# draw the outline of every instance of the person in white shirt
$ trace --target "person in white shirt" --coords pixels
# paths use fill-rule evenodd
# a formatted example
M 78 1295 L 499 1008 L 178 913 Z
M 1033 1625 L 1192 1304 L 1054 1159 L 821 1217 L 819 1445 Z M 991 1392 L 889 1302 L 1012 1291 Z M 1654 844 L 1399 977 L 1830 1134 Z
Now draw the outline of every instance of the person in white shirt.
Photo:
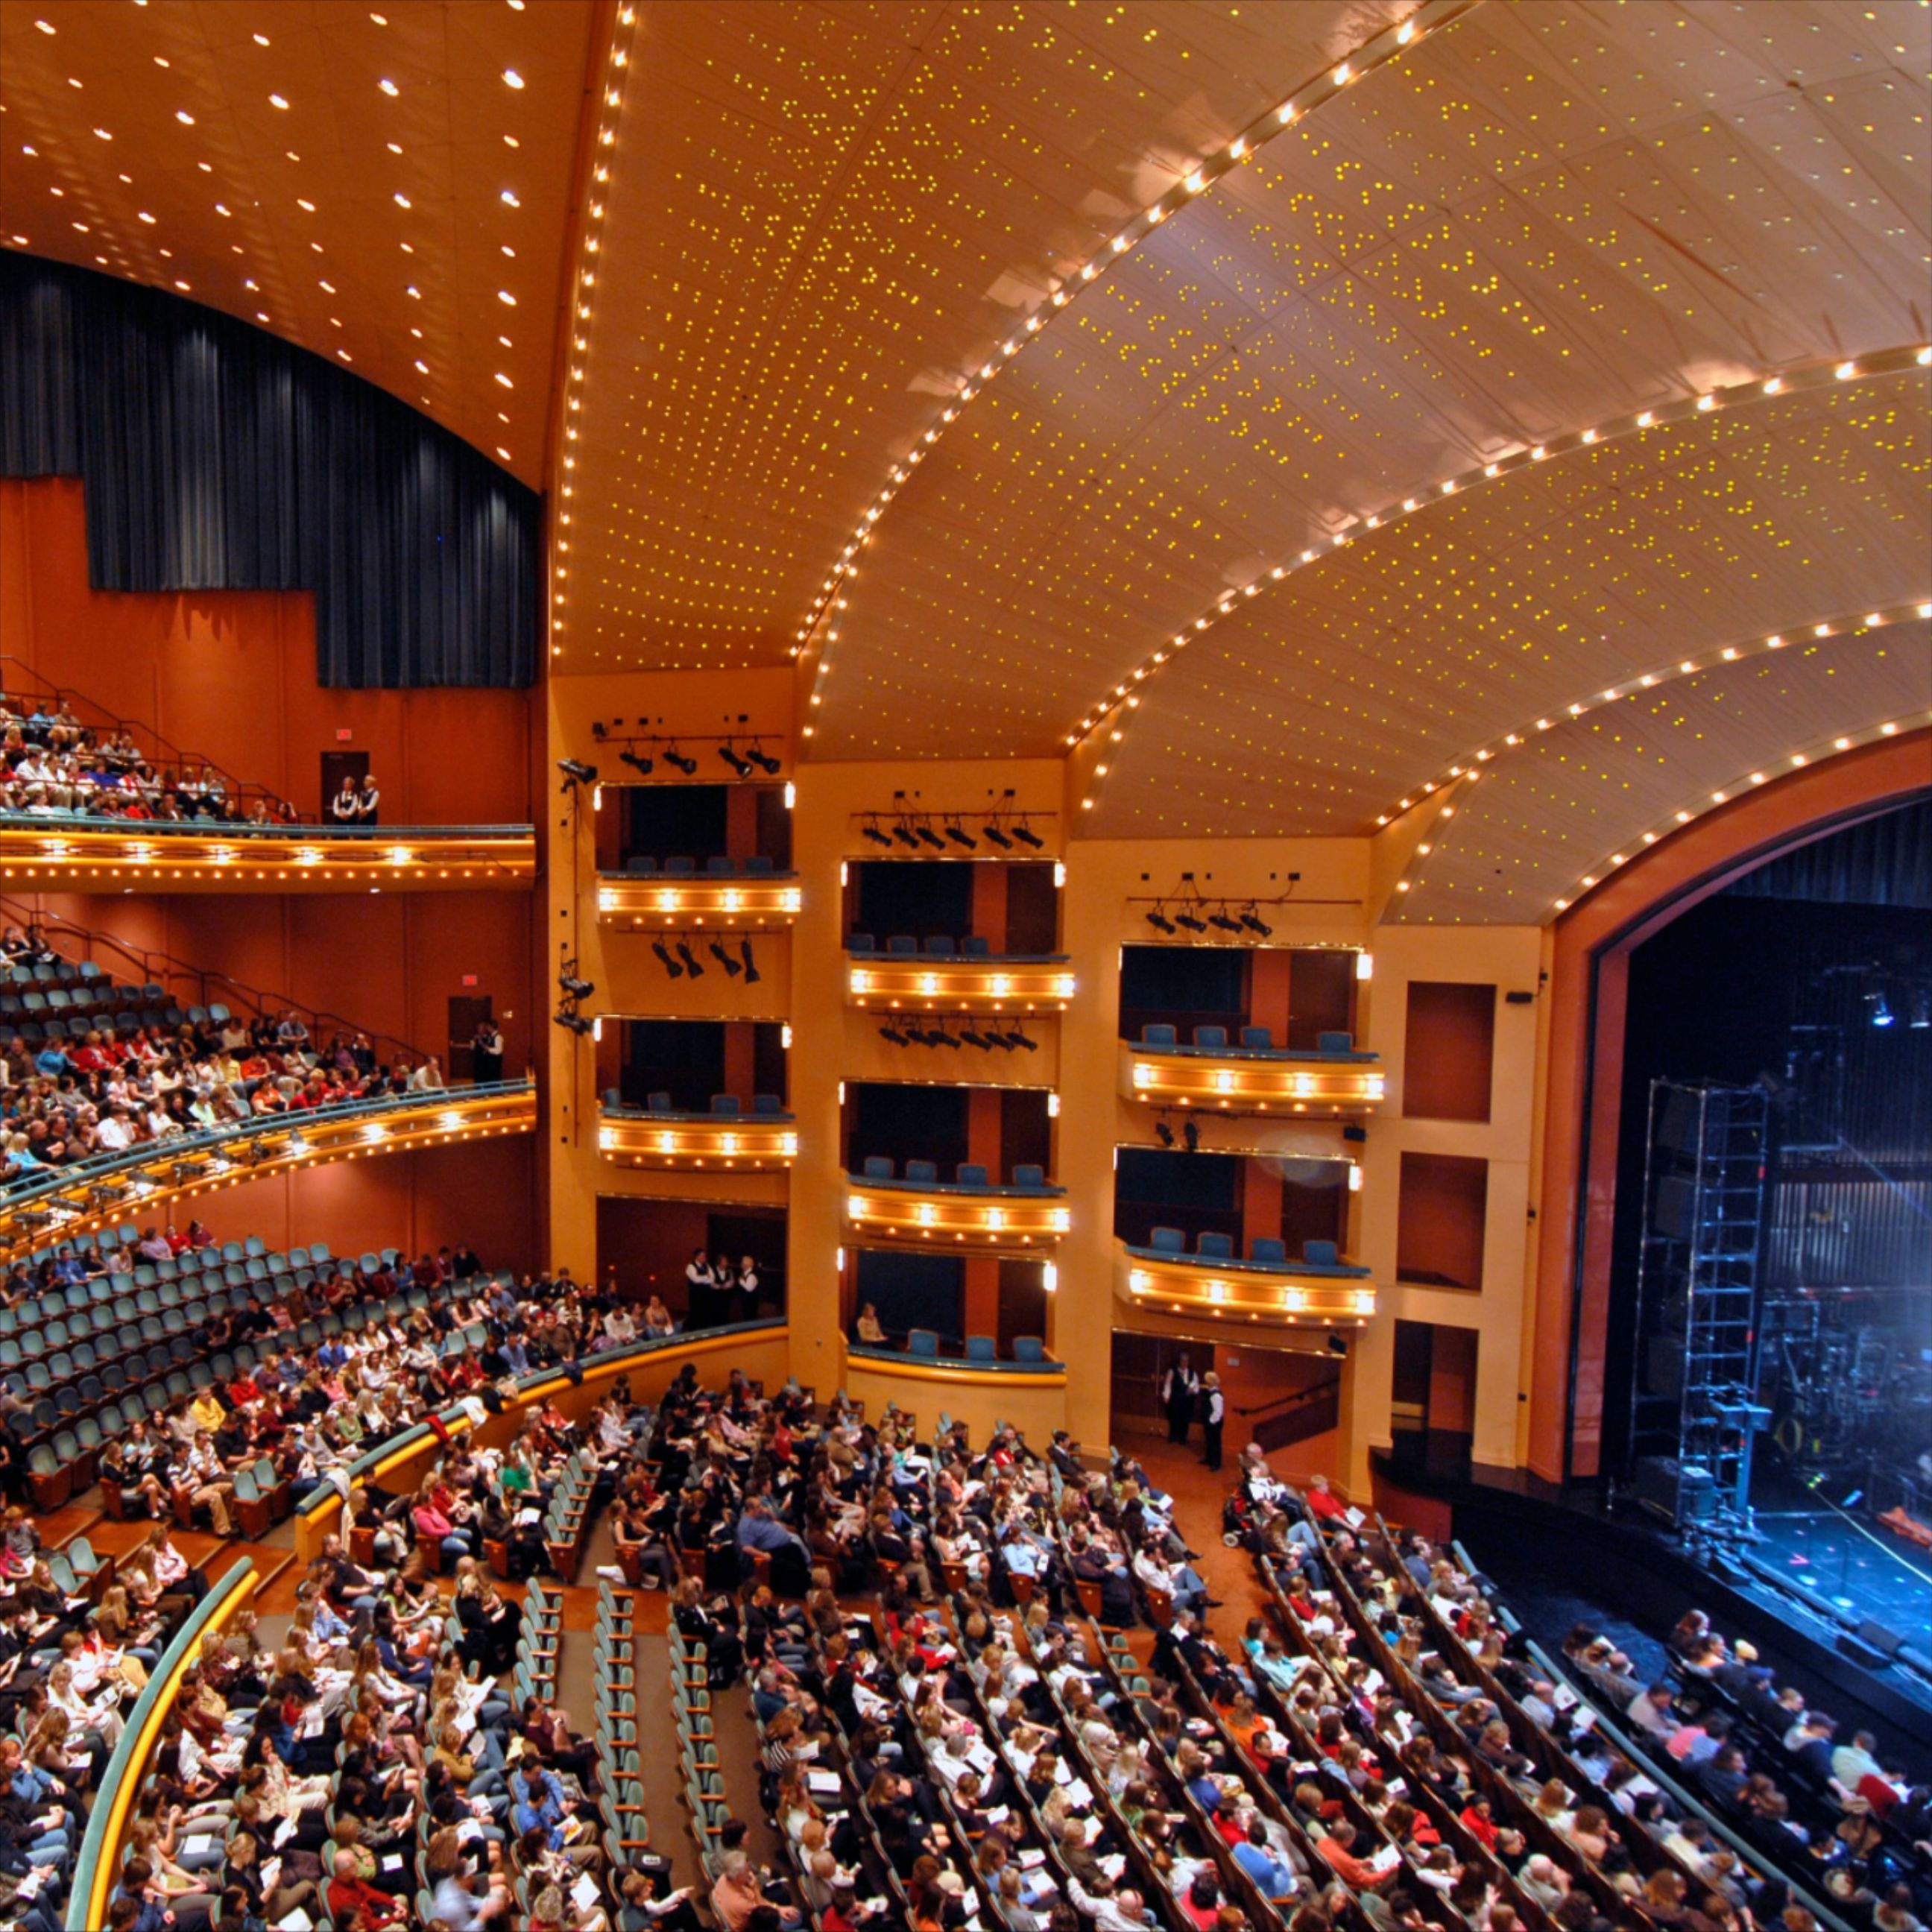
M 609 1346 L 614 1348 L 627 1347 L 636 1340 L 639 1332 L 635 1315 L 627 1304 L 620 1303 L 604 1316 L 603 1322 L 604 1331 Z

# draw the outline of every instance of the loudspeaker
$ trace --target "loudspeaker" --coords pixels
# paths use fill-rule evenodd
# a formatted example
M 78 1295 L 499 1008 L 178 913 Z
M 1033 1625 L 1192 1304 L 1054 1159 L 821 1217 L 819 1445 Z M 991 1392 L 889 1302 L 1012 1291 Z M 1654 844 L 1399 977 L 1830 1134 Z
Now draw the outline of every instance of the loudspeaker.
M 1639 1499 L 1680 1522 L 1702 1521 L 1713 1514 L 1715 1501 L 1714 1481 L 1709 1472 L 1697 1465 L 1682 1466 L 1675 1457 L 1652 1456 L 1640 1459 L 1634 1468 L 1632 1486 Z
M 1892 1660 L 1891 1656 L 1861 1641 L 1858 1637 L 1848 1633 L 1841 1633 L 1837 1636 L 1835 1646 L 1839 1653 L 1865 1669 L 1876 1672 L 1889 1668 Z
M 1696 1095 L 1677 1088 L 1668 1095 L 1659 1116 L 1657 1132 L 1658 1144 L 1671 1151 L 1688 1154 L 1695 1152 L 1699 1138 L 1700 1110 Z
M 1665 1175 L 1658 1179 L 1653 1198 L 1652 1220 L 1654 1232 L 1678 1240 L 1690 1240 L 1694 1231 L 1694 1191 L 1691 1182 L 1686 1178 Z
M 1856 1634 L 1860 1641 L 1884 1654 L 1888 1659 L 1894 1658 L 1906 1640 L 1903 1636 L 1873 1620 L 1868 1618 L 1858 1624 Z

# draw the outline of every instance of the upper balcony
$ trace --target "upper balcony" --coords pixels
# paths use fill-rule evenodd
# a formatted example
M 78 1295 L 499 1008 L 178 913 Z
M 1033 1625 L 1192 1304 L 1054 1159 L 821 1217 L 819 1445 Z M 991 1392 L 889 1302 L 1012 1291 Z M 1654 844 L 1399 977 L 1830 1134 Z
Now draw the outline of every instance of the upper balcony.
M 1246 1260 L 1235 1257 L 1229 1237 L 1204 1233 L 1193 1253 L 1186 1252 L 1180 1230 L 1156 1227 L 1148 1246 L 1118 1243 L 1116 1286 L 1118 1298 L 1131 1306 L 1159 1312 L 1268 1324 L 1279 1327 L 1360 1328 L 1375 1314 L 1376 1298 L 1369 1269 L 1343 1261 L 1333 1241 L 1306 1240 L 1301 1259 L 1291 1261 L 1281 1240 L 1257 1238 Z
M 655 858 L 628 858 L 622 872 L 598 872 L 596 902 L 599 925 L 621 930 L 659 931 L 688 928 L 730 932 L 791 926 L 802 909 L 802 892 L 795 873 L 777 869 L 769 858 L 754 854 L 741 860 L 713 857 L 700 872 L 691 859 L 670 858 L 661 866 Z
M 530 825 L 412 827 L 262 825 L 203 820 L 178 822 L 11 814 L 0 817 L 0 883 L 31 891 L 212 892 L 377 892 L 525 890 L 536 876 L 535 831 Z
M 759 1172 L 789 1168 L 797 1154 L 795 1118 L 776 1094 L 755 1094 L 748 1113 L 736 1095 L 714 1094 L 708 1113 L 675 1109 L 669 1092 L 652 1092 L 642 1108 L 624 1105 L 616 1089 L 608 1089 L 602 1096 L 598 1138 L 599 1152 L 621 1165 L 641 1168 Z
M 1064 1012 L 1076 995 L 1077 984 L 1064 955 L 995 955 L 986 939 L 968 937 L 956 946 L 950 939 L 929 939 L 922 952 L 910 938 L 892 937 L 881 952 L 871 934 L 854 932 L 848 940 L 847 992 L 850 1004 L 868 1010 L 1012 1016 Z
M 933 1246 L 951 1253 L 1037 1258 L 1070 1230 L 1064 1189 L 1047 1184 L 1043 1170 L 1035 1164 L 1016 1165 L 1010 1185 L 995 1183 L 986 1165 L 959 1163 L 952 1181 L 940 1181 L 936 1162 L 908 1160 L 901 1177 L 890 1160 L 873 1156 L 865 1160 L 862 1172 L 849 1174 L 845 1222 L 856 1238 L 871 1244 Z
M 1384 1096 L 1385 1080 L 1378 1054 L 1356 1049 L 1351 1034 L 1322 1032 L 1314 1050 L 1276 1048 L 1269 1028 L 1252 1026 L 1240 1028 L 1238 1043 L 1231 1043 L 1223 1026 L 1196 1026 L 1191 1044 L 1181 1045 L 1172 1024 L 1145 1025 L 1140 1042 L 1123 1041 L 1119 1049 L 1120 1090 L 1124 1096 L 1156 1106 L 1206 1107 L 1233 1114 L 1354 1116 L 1376 1112 Z
M 450 1144 L 483 1136 L 533 1131 L 537 1113 L 534 1082 L 526 1078 L 480 1087 L 448 1088 L 264 1115 L 216 1130 L 155 1141 L 14 1182 L 0 1192 L 0 1256 L 30 1244 L 68 1238 L 113 1224 L 138 1208 L 144 1215 L 160 1210 L 166 1202 L 256 1178 L 324 1163 Z

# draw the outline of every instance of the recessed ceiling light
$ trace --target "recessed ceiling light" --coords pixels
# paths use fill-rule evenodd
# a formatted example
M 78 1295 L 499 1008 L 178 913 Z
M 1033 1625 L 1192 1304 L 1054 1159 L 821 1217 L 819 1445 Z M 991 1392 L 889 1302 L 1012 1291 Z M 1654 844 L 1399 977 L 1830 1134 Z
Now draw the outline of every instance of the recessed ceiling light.
M 179 123 L 190 126 L 195 124 L 194 116 L 184 110 L 177 110 L 176 118 Z
M 513 388 L 514 385 L 510 377 L 502 372 L 496 372 L 494 379 L 498 384 L 507 388 Z
M 263 34 L 256 32 L 252 37 L 255 44 L 265 47 L 270 44 L 269 38 Z
M 56 29 L 47 21 L 43 19 L 36 20 L 34 24 L 38 29 L 45 34 L 51 36 L 56 34 Z
M 409 198 L 399 191 L 394 195 L 394 199 L 398 206 L 405 209 L 409 208 L 412 206 Z
M 384 93 L 392 97 L 398 95 L 400 91 L 396 83 L 392 80 L 384 77 L 379 81 L 379 86 Z
M 519 148 L 520 143 L 516 137 L 506 134 L 503 137 L 505 143 L 513 148 Z
M 190 285 L 186 280 L 177 279 L 173 284 L 176 289 L 184 292 L 190 292 Z
M 378 12 L 372 11 L 370 15 L 371 21 L 380 26 L 385 26 L 388 23 L 386 16 Z
M 415 368 L 421 373 L 429 374 L 428 365 L 419 359 L 414 363 Z
M 514 89 L 520 90 L 526 86 L 523 77 L 514 69 L 506 69 L 502 71 L 502 78 L 505 84 Z
M 514 248 L 508 244 L 501 244 L 501 252 L 507 257 L 514 260 L 515 252 Z
M 96 137 L 104 141 L 110 141 L 112 137 L 110 131 L 101 128 L 95 128 L 93 131 Z
M 498 455 L 506 462 L 512 460 L 510 452 L 500 446 L 496 452 Z
M 138 211 L 137 218 L 141 222 L 150 225 L 154 225 L 157 219 L 152 213 L 146 211 Z
M 520 206 L 519 199 L 514 191 L 506 188 L 502 191 L 500 199 L 505 204 L 512 207 L 518 207 Z
M 400 156 L 404 152 L 400 145 L 392 141 L 386 144 L 388 152 Z
M 298 198 L 298 206 L 307 212 L 315 212 L 315 204 L 304 198 Z
M 516 306 L 516 298 L 511 292 L 506 290 L 500 290 L 497 294 L 500 302 L 511 306 Z
M 278 110 L 286 110 L 290 105 L 288 100 L 279 94 L 272 93 L 269 98 L 270 104 Z

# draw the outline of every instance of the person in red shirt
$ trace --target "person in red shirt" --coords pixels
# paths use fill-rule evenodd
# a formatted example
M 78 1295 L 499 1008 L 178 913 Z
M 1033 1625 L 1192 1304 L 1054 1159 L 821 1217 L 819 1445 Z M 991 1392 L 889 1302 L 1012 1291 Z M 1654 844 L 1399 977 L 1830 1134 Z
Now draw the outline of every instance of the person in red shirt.
M 1369 1862 L 1354 1856 L 1352 1849 L 1356 1838 L 1354 1827 L 1344 1819 L 1332 1825 L 1328 1834 L 1318 1840 L 1316 1850 L 1343 1883 L 1356 1892 L 1379 1889 L 1400 1867 L 1396 1866 L 1384 1872 L 1377 1872 Z
M 328 1886 L 327 1898 L 329 1912 L 339 1928 L 350 1924 L 358 1913 L 366 1932 L 400 1924 L 406 1909 L 403 1901 L 367 1883 L 357 1875 L 355 1852 L 340 1850 L 336 1854 L 334 1875 Z
M 1331 1494 L 1327 1477 L 1318 1474 L 1312 1478 L 1305 1498 L 1306 1506 L 1310 1514 L 1320 1519 L 1327 1520 L 1340 1517 L 1346 1514 L 1346 1505 Z

